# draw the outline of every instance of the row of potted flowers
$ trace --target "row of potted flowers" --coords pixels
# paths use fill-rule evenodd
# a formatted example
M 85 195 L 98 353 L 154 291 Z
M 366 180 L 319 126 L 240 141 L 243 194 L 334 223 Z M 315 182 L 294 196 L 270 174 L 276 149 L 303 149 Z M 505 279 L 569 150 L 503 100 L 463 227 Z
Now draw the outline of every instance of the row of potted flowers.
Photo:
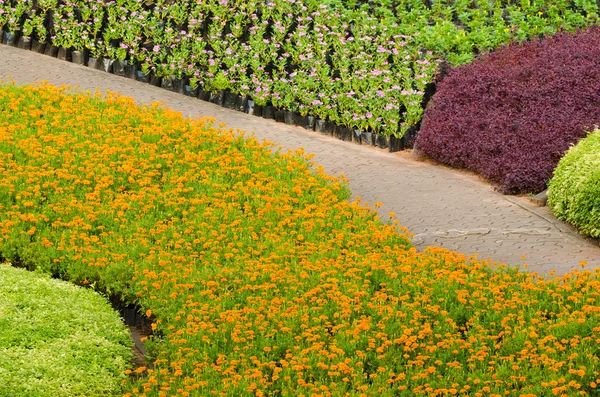
M 514 38 L 523 39 L 563 28 L 575 28 L 597 21 L 597 7 L 592 4 L 556 4 L 546 1 L 516 5 L 496 3 L 492 6 L 486 1 L 450 1 L 444 9 L 442 2 L 394 5 L 381 2 L 355 4 L 339 1 L 327 2 L 282 0 L 252 1 L 236 4 L 226 1 L 209 0 L 201 2 L 181 1 L 176 2 L 127 0 L 117 2 L 105 0 L 40 1 L 24 0 L 10 4 L 5 0 L 0 5 L 0 25 L 4 22 L 6 32 L 34 38 L 39 42 L 88 54 L 93 59 L 105 58 L 139 64 L 143 73 L 166 78 L 189 79 L 190 85 L 208 91 L 231 91 L 251 98 L 259 105 L 271 104 L 280 108 L 332 121 L 353 129 L 372 130 L 387 136 L 401 136 L 419 123 L 442 57 L 455 64 L 472 60 L 475 53 L 490 50 Z
M 42 43 L 29 37 L 7 35 L 0 30 L 0 41 L 4 44 L 14 46 L 93 68 L 124 77 L 133 79 L 215 104 L 230 109 L 300 127 L 329 135 L 342 140 L 389 150 L 391 152 L 399 151 L 412 146 L 417 131 L 414 127 L 401 137 L 387 136 L 368 130 L 354 129 L 337 124 L 332 121 L 275 107 L 270 103 L 261 106 L 248 96 L 244 96 L 227 90 L 207 91 L 191 84 L 189 78 L 158 77 L 151 72 L 143 72 L 138 64 L 124 61 L 90 57 L 83 51 L 73 50 Z

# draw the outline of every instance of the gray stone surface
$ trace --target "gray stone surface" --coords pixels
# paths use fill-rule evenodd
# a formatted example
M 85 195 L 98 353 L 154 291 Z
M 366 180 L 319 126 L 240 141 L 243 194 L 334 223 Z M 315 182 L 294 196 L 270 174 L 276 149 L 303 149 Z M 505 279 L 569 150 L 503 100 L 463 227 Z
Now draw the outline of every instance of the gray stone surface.
M 539 206 L 542 207 L 546 205 L 548 200 L 547 190 L 545 190 L 541 192 L 530 198 L 530 201 Z
M 577 267 L 581 261 L 587 261 L 590 267 L 600 267 L 600 247 L 581 237 L 569 226 L 555 219 L 546 207 L 537 207 L 526 197 L 505 196 L 498 193 L 488 184 L 476 176 L 423 161 L 417 161 L 409 152 L 389 153 L 379 149 L 343 142 L 325 135 L 244 114 L 138 82 L 19 49 L 0 45 L 0 79 L 9 80 L 9 74 L 18 85 L 45 80 L 52 84 L 77 86 L 81 90 L 111 90 L 132 97 L 139 103 L 162 101 L 169 107 L 191 117 L 210 116 L 230 127 L 252 132 L 256 138 L 277 143 L 282 150 L 303 148 L 306 152 L 315 154 L 314 161 L 322 165 L 329 174 L 347 177 L 353 194 L 370 203 L 381 202 L 380 214 L 383 220 L 388 220 L 388 212 L 394 212 L 401 224 L 414 234 L 413 242 L 419 250 L 432 244 L 477 257 L 515 265 L 528 264 L 528 269 L 544 273 L 554 269 L 560 274 Z

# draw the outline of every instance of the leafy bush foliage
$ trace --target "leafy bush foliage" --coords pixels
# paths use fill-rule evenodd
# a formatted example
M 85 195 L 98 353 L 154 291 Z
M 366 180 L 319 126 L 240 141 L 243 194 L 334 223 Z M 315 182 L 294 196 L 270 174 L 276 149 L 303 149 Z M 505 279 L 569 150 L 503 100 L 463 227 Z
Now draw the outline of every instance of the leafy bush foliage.
M 548 203 L 552 211 L 556 216 L 578 227 L 581 232 L 592 237 L 600 237 L 600 131 L 596 131 L 580 141 L 566 153 L 559 163 L 549 184 L 548 195 Z
M 600 272 L 579 271 L 548 279 L 434 248 L 418 253 L 396 223 L 383 223 L 372 209 L 351 201 L 346 186 L 308 163 L 302 153 L 272 153 L 269 146 L 227 130 L 213 128 L 211 119 L 187 120 L 169 109 L 136 106 L 131 99 L 112 94 L 105 100 L 84 95 L 66 96 L 53 86 L 19 88 L 6 85 L 0 88 L 0 255 L 80 283 L 87 282 L 138 303 L 153 320 L 155 335 L 146 342 L 153 367 L 137 369 L 127 383 L 125 396 L 303 396 L 491 395 L 572 395 L 595 392 L 600 366 L 598 351 L 600 328 Z
M 216 0 L 139 1 L 135 0 L 103 1 L 91 0 L 0 1 L 0 28 L 15 30 L 60 47 L 89 50 L 92 57 L 107 57 L 140 64 L 141 70 L 166 78 L 188 77 L 192 86 L 198 85 L 207 91 L 226 89 L 254 99 L 258 105 L 271 104 L 276 107 L 331 120 L 347 127 L 367 129 L 386 135 L 401 135 L 419 122 L 440 59 L 444 58 L 454 65 L 470 62 L 475 54 L 487 52 L 512 41 L 520 41 L 552 34 L 562 29 L 572 31 L 598 22 L 598 3 L 590 0 L 537 0 L 533 1 L 485 0 L 322 1 L 250 0 L 239 2 Z
M 3 264 L 0 268 L 0 358 L 0 396 L 72 397 L 76 396 L 85 397 L 118 396 L 122 390 L 121 381 L 125 379 L 124 372 L 129 366 L 131 355 L 131 339 L 128 331 L 107 301 L 95 292 L 46 276 Z
M 431 158 L 458 168 L 465 168 L 477 172 L 497 184 L 501 191 L 511 193 L 542 191 L 564 152 L 573 144 L 586 135 L 587 131 L 600 121 L 600 28 L 595 27 L 575 35 L 563 33 L 551 38 L 505 47 L 471 64 L 454 69 L 441 83 L 424 117 L 417 141 L 418 147 Z

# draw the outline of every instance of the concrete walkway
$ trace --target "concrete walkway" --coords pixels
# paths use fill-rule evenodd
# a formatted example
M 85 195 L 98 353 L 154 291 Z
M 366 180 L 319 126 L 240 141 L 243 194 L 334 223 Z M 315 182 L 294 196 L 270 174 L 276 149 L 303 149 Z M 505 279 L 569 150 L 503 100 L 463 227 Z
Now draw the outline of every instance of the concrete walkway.
M 419 249 L 432 244 L 484 259 L 516 265 L 529 264 L 529 269 L 544 273 L 554 269 L 560 274 L 577 267 L 580 261 L 588 261 L 589 268 L 600 267 L 600 247 L 577 235 L 571 227 L 555 219 L 546 208 L 536 207 L 525 197 L 505 196 L 495 192 L 491 186 L 476 176 L 414 159 L 409 152 L 389 153 L 382 150 L 340 141 L 329 136 L 222 108 L 215 105 L 148 85 L 27 51 L 0 45 L 0 79 L 8 80 L 10 75 L 18 85 L 44 80 L 57 85 L 65 84 L 76 86 L 83 90 L 113 90 L 134 98 L 139 104 L 165 100 L 167 106 L 189 116 L 212 116 L 229 127 L 253 131 L 257 138 L 277 142 L 283 150 L 304 148 L 306 152 L 315 154 L 314 161 L 322 165 L 329 174 L 346 176 L 353 194 L 370 203 L 381 202 L 383 206 L 379 210 L 385 221 L 389 212 L 394 212 L 401 224 L 414 234 L 413 244 Z

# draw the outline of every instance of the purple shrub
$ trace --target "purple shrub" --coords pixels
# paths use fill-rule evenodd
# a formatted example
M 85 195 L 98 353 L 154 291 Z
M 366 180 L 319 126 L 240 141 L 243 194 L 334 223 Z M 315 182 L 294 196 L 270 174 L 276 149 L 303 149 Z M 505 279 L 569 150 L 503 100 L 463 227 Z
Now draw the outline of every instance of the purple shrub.
M 434 160 L 459 168 L 464 168 L 477 172 L 497 185 L 499 190 L 505 193 L 537 192 L 544 189 L 563 153 L 596 125 L 600 125 L 600 27 L 595 27 L 576 34 L 561 33 L 553 37 L 505 47 L 474 62 L 452 70 L 437 87 L 437 91 L 425 112 L 416 144 L 421 151 Z

